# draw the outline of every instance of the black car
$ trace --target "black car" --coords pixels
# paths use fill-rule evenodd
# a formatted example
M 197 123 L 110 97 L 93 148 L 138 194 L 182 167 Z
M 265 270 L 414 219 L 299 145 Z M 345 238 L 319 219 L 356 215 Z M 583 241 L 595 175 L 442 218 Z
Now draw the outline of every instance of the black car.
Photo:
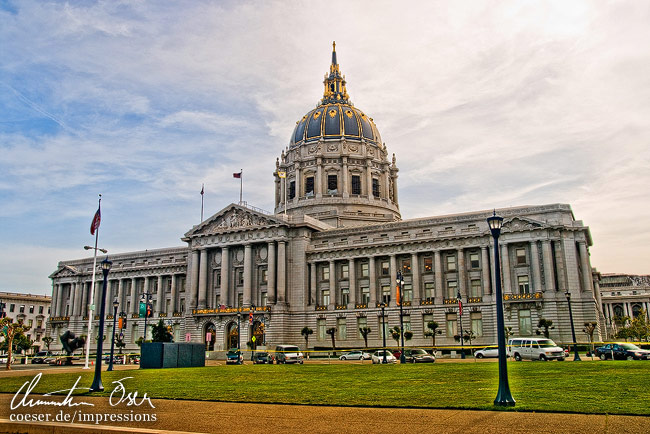
M 255 351 L 253 355 L 253 363 L 256 364 L 271 364 L 274 362 L 268 352 L 260 351 Z
M 226 357 L 226 364 L 243 364 L 243 357 L 241 353 L 241 351 L 236 348 L 232 348 L 227 352 Z
M 52 355 L 53 354 L 48 351 L 40 351 L 32 358 L 31 363 L 34 364 L 41 364 L 45 363 L 45 359 L 52 356 Z
M 633 344 L 629 343 L 611 343 L 595 349 L 595 355 L 602 360 L 612 359 L 619 360 L 650 360 L 650 351 L 644 350 Z
M 405 362 L 416 363 L 435 363 L 435 356 L 429 353 L 422 349 L 417 348 L 404 350 Z

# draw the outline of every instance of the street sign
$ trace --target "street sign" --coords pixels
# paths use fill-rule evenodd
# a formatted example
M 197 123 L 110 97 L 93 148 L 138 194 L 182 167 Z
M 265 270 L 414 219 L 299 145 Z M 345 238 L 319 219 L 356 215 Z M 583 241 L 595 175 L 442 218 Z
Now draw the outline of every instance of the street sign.
M 141 301 L 139 304 L 139 316 L 140 318 L 144 318 L 145 317 L 147 312 L 147 308 L 146 303 L 145 303 Z
M 254 335 L 251 339 L 252 342 L 255 342 L 256 341 L 256 337 Z

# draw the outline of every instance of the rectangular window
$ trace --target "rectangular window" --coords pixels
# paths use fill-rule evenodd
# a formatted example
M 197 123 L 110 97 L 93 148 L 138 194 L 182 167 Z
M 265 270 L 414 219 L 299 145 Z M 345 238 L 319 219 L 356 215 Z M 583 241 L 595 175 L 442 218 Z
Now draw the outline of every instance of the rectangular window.
M 314 194 L 314 178 L 315 177 L 311 176 L 306 178 L 305 183 L 305 193 L 308 197 Z
M 380 337 L 382 340 L 385 335 L 387 340 L 392 337 L 390 332 L 389 331 L 391 327 L 390 326 L 388 322 L 388 318 L 384 318 L 384 322 L 381 317 L 379 317 L 378 320 L 378 328 L 380 331 Z M 383 322 L 383 327 L 382 328 L 382 324 Z
M 519 265 L 523 265 L 527 264 L 526 255 L 526 249 L 522 247 L 523 248 L 516 248 L 516 264 Z
M 364 304 L 367 306 L 369 306 L 370 300 L 370 292 L 369 287 L 361 287 L 361 298 L 362 304 Z
M 338 339 L 341 340 L 346 340 L 347 338 L 347 333 L 346 318 L 337 318 L 337 331 Z
M 479 279 L 472 279 L 471 281 L 470 292 L 470 296 L 473 297 L 482 297 L 481 280 Z
M 237 272 L 237 284 L 239 285 L 243 285 L 244 281 L 244 273 L 242 269 L 238 269 Z
M 402 297 L 404 302 L 412 302 L 413 298 L 413 293 L 412 284 L 407 284 L 406 282 L 403 286 L 403 293 Z
M 425 295 L 425 299 L 430 299 L 434 298 L 434 282 L 425 282 L 424 287 Z
M 369 277 L 369 264 L 367 263 L 361 263 L 361 277 Z
M 519 292 L 521 294 L 529 294 L 530 292 L 529 279 L 527 275 L 523 275 L 525 276 L 517 276 Z
M 28 322 L 29 327 L 30 329 L 33 325 L 33 319 L 29 319 Z
M 432 257 L 424 257 L 423 261 L 424 265 L 424 271 L 425 273 L 429 273 L 433 271 L 432 261 Z
M 471 312 L 470 314 L 471 326 L 472 331 L 476 337 L 482 337 L 483 335 L 482 318 L 482 313 L 478 312 Z
M 319 340 L 324 340 L 327 338 L 326 329 L 326 320 L 324 319 L 317 319 L 317 323 L 318 337 Z
M 261 271 L 261 283 L 263 284 L 267 284 L 268 282 L 268 270 L 265 268 L 264 267 Z
M 30 305 L 29 309 L 29 313 L 32 314 L 34 313 L 34 306 L 32 305 Z
M 15 311 L 15 304 L 12 303 L 11 305 L 10 303 L 9 312 L 11 312 L 11 313 Z
M 447 271 L 456 271 L 456 257 L 453 255 L 447 255 L 446 258 L 447 267 Z
M 410 315 L 404 315 L 402 316 L 403 320 L 403 323 L 404 331 L 411 331 L 411 320 Z
M 240 309 L 243 305 L 243 295 L 242 293 L 238 293 L 237 296 L 237 305 Z
M 21 305 L 19 309 L 19 313 L 24 313 L 25 311 L 25 305 Z
M 455 299 L 457 296 L 457 281 L 453 280 L 447 282 L 447 298 L 450 299 Z
M 261 305 L 263 306 L 267 306 L 268 296 L 267 297 L 267 292 L 262 292 L 261 295 Z
M 295 197 L 295 181 L 290 181 L 289 186 L 288 199 L 294 199 Z
M 391 288 L 389 285 L 387 286 L 382 286 L 382 300 L 383 302 L 388 304 L 390 302 Z
M 433 314 L 424 314 L 423 317 L 423 329 L 425 332 L 430 331 L 431 331 L 428 327 L 428 323 L 434 321 Z
M 37 321 L 37 328 L 42 328 L 42 321 L 43 320 L 39 319 Z
M 405 274 L 411 274 L 411 260 L 409 259 L 403 259 L 402 262 L 402 273 Z
M 349 302 L 349 288 L 342 288 L 341 291 L 341 305 L 347 305 Z
M 328 175 L 327 178 L 327 182 L 328 194 L 337 194 L 338 192 L 338 186 L 337 175 Z
M 361 193 L 361 177 L 357 175 L 352 175 L 351 180 L 351 194 L 356 195 L 360 195 Z
M 380 188 L 379 181 L 377 178 L 373 178 L 372 181 L 372 193 L 375 198 L 379 198 L 380 196 Z
M 358 337 L 359 339 L 363 339 L 363 336 L 360 331 L 362 328 L 366 328 L 367 326 L 367 318 L 365 317 L 358 317 L 357 320 L 357 327 Z
M 321 267 L 321 280 L 324 281 L 329 281 L 329 265 L 327 265 Z
M 470 256 L 470 267 L 473 269 L 475 269 L 479 268 L 480 264 L 479 259 L 479 253 L 477 252 L 471 252 L 469 256 Z
M 321 294 L 321 304 L 322 306 L 326 306 L 329 305 L 330 301 L 330 291 L 328 290 L 323 290 Z
M 221 272 L 218 272 L 216 273 L 215 282 L 216 280 L 215 285 L 218 287 L 222 286 L 221 285 Z
M 518 311 L 519 323 L 519 331 L 520 335 L 524 336 L 528 336 L 532 335 L 532 326 L 531 315 L 530 310 L 522 310 L 524 309 Z
M 388 259 L 383 261 L 381 261 L 381 275 L 384 276 L 389 276 L 390 274 L 390 268 Z
M 341 279 L 344 280 L 349 279 L 349 265 L 347 264 L 342 264 L 341 267 Z
M 458 334 L 457 314 L 455 313 L 447 313 L 446 316 L 446 336 L 450 338 L 452 338 Z

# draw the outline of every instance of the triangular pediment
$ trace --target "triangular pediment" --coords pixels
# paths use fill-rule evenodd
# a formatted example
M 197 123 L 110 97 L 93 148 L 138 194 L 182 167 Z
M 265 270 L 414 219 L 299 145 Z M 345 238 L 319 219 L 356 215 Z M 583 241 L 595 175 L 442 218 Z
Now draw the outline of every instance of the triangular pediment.
M 54 272 L 48 277 L 51 278 L 58 278 L 71 277 L 76 276 L 80 274 L 80 272 L 76 267 L 68 265 L 65 265 L 61 266 Z
M 209 235 L 226 232 L 271 227 L 276 227 L 280 225 L 287 225 L 284 221 L 271 215 L 267 215 L 240 205 L 231 204 L 192 229 L 185 234 L 185 238 L 190 238 L 203 235 Z
M 541 228 L 547 225 L 543 222 L 528 218 L 522 217 L 517 216 L 509 219 L 506 219 L 503 224 L 503 229 L 507 229 L 513 231 L 525 230 L 529 230 L 537 228 Z

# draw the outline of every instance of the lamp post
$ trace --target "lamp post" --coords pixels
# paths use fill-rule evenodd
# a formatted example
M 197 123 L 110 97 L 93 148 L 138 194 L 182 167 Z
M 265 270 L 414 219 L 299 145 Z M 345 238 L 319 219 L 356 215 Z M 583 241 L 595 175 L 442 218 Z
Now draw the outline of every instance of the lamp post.
M 253 332 L 254 322 L 253 312 L 255 311 L 256 307 L 255 305 L 251 305 L 250 308 L 250 312 L 249 316 L 250 318 L 249 322 L 250 328 L 249 340 L 251 343 L 251 361 L 254 361 L 255 345 L 255 341 Z
M 574 351 L 574 361 L 581 361 L 581 359 L 578 352 L 577 343 L 574 324 L 572 313 L 571 300 L 571 294 L 567 288 L 565 295 L 568 304 L 569 312 L 571 327 L 573 341 Z
M 102 355 L 105 310 L 106 304 L 106 293 L 108 276 L 112 263 L 108 258 L 101 262 L 101 266 L 103 274 L 103 278 L 102 293 L 100 307 L 100 320 L 98 334 L 95 368 L 95 373 L 93 382 L 90 388 L 90 392 L 100 391 L 104 390 L 101 379 L 101 369 Z
M 493 216 L 486 218 L 494 241 L 494 269 L 496 297 L 497 331 L 499 375 L 499 386 L 497 395 L 494 401 L 494 405 L 503 406 L 515 406 L 515 401 L 510 392 L 508 381 L 506 352 L 505 331 L 501 282 L 498 240 L 503 222 L 503 218 L 498 216 L 494 211 Z
M 98 235 L 98 230 L 96 231 L 95 247 L 84 245 L 85 250 L 94 250 L 93 263 L 93 269 L 91 283 L 91 290 L 89 296 L 87 307 L 88 307 L 88 320 L 86 346 L 85 364 L 83 369 L 89 369 L 90 340 L 92 328 L 93 313 L 95 309 L 94 302 L 93 302 L 95 295 L 95 281 L 97 253 L 99 251 L 107 255 L 108 250 L 97 247 Z M 101 200 L 101 194 L 100 196 L 100 202 Z
M 385 364 L 387 363 L 386 352 L 386 342 L 385 315 L 385 310 L 386 304 L 383 300 L 379 305 L 381 309 L 382 321 L 382 326 L 383 358 L 383 363 Z
M 399 294 L 398 301 L 400 309 L 400 327 L 401 343 L 400 362 L 401 364 L 405 363 L 404 344 L 404 340 L 403 317 L 403 286 L 404 282 L 402 273 L 399 270 L 397 273 L 397 277 L 396 281 L 398 286 Z
M 116 323 L 117 311 L 119 304 L 119 303 L 116 297 L 113 302 L 113 322 L 111 342 L 111 347 L 109 365 L 107 371 L 112 371 L 113 369 L 114 344 L 115 342 L 115 331 Z
M 144 328 L 143 343 L 146 342 L 147 328 L 147 321 L 149 314 L 149 302 L 151 299 L 152 294 L 146 292 L 142 294 L 142 295 L 144 299 L 145 306 L 144 313 L 145 322 L 144 324 Z
M 457 298 L 459 308 L 459 312 L 460 332 L 461 354 L 461 359 L 465 359 L 464 346 L 463 321 L 462 323 L 462 298 L 459 290 L 458 289 L 456 300 Z

